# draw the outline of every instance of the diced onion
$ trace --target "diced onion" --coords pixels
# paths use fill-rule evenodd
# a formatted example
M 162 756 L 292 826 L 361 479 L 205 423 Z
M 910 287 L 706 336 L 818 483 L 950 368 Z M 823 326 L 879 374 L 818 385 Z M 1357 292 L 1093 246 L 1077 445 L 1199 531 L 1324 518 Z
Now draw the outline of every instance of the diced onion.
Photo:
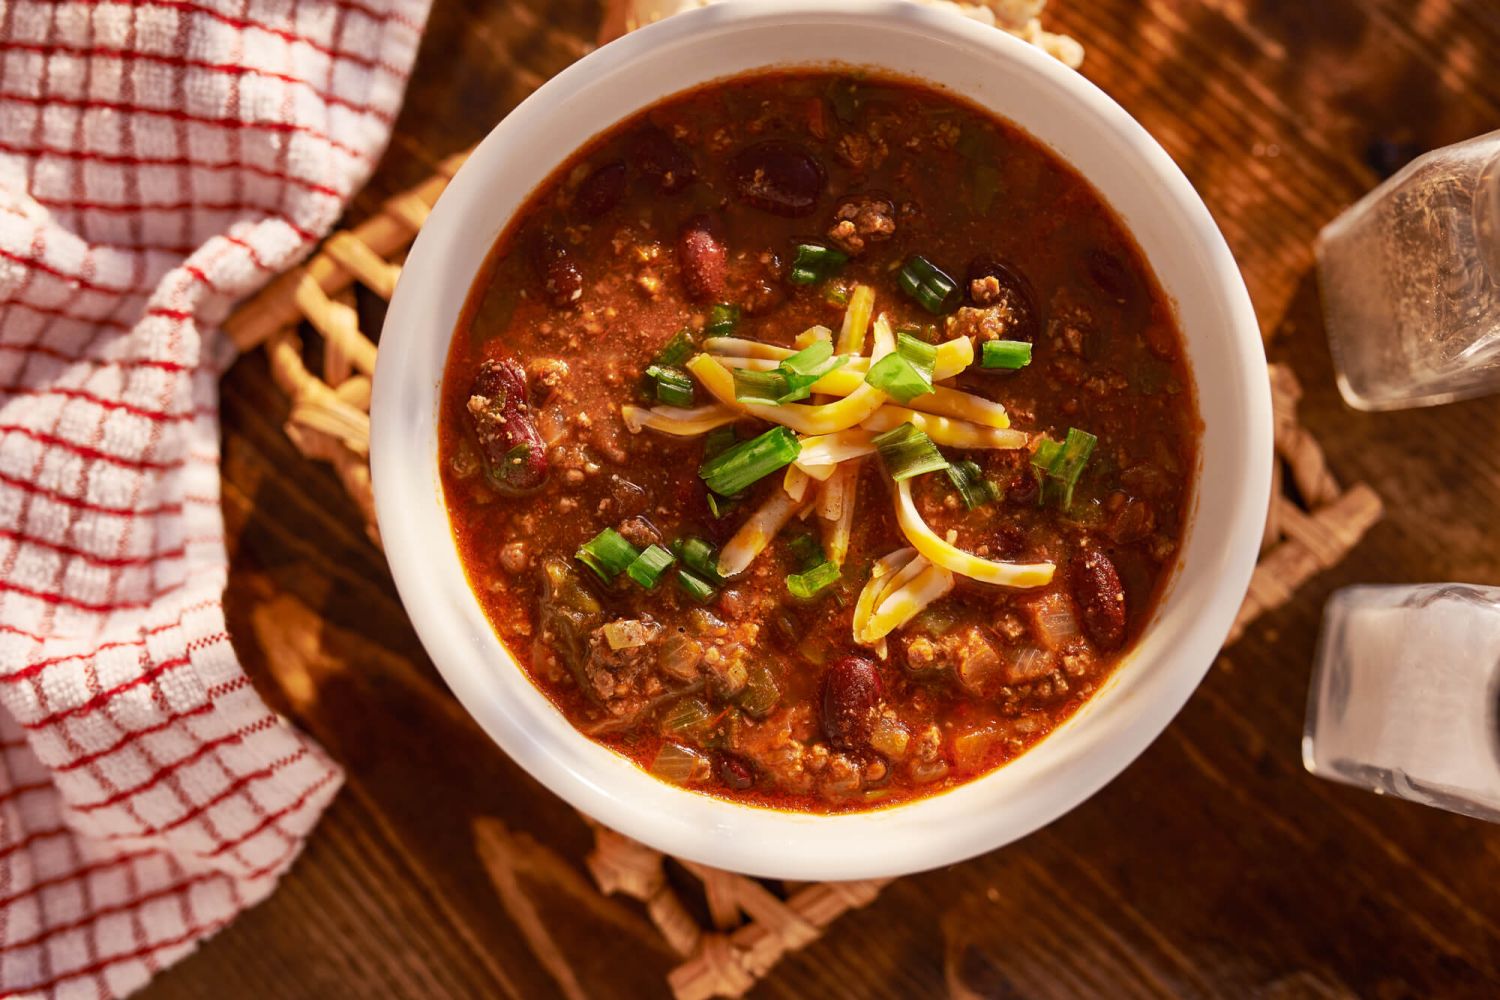
M 689 409 L 667 406 L 647 408 L 626 404 L 621 407 L 622 419 L 631 433 L 638 433 L 645 427 L 661 432 L 681 436 L 696 436 L 736 421 L 741 416 L 738 412 L 726 406 L 714 404 Z
M 897 521 L 904 535 L 920 553 L 934 563 L 955 573 L 981 582 L 1014 588 L 1029 588 L 1042 586 L 1050 582 L 1055 570 L 1054 564 L 1047 562 L 1025 564 L 998 562 L 984 559 L 962 550 L 936 535 L 922 519 L 911 496 L 910 480 L 895 483 Z
M 727 578 L 743 572 L 766 547 L 798 510 L 800 503 L 782 490 L 775 490 L 769 499 L 745 521 L 721 551 L 716 569 L 720 576 Z
M 649 768 L 650 773 L 663 780 L 677 784 L 689 784 L 706 780 L 711 775 L 711 763 L 707 757 L 691 749 L 672 743 L 665 743 L 660 749 Z
M 1067 595 L 1059 593 L 1049 593 L 1035 604 L 1032 610 L 1032 617 L 1038 636 L 1046 647 L 1053 649 L 1059 649 L 1081 634 L 1071 599 Z
M 1011 652 L 1009 665 L 1006 672 L 1008 680 L 1012 683 L 1022 683 L 1047 676 L 1053 669 L 1051 654 L 1035 646 L 1025 646 Z
M 657 623 L 638 620 L 621 620 L 605 624 L 602 629 L 604 636 L 612 650 L 641 647 L 649 643 L 661 629 Z

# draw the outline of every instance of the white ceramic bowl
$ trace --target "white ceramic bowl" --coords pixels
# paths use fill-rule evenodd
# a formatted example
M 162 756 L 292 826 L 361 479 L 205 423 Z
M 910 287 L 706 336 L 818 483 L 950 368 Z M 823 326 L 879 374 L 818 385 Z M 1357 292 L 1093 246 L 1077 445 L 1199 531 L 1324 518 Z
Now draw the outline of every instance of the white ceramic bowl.
M 384 326 L 374 389 L 372 463 L 380 530 L 397 586 L 427 651 L 465 707 L 516 762 L 578 809 L 655 848 L 709 865 L 760 875 L 805 880 L 890 876 L 955 862 L 1023 837 L 1080 803 L 1120 772 L 1163 730 L 1202 678 L 1223 641 L 1252 573 L 1269 496 L 1272 437 L 1268 384 L 1258 326 L 1235 262 L 1201 200 L 1159 145 L 1112 100 L 1076 73 L 1009 35 L 946 11 L 900 2 L 742 0 L 669 18 L 602 48 L 558 75 L 508 116 L 481 144 L 444 193 L 410 253 Z M 578 733 L 533 685 L 500 644 L 470 592 L 451 535 L 438 477 L 436 425 L 440 382 L 449 341 L 478 266 L 527 195 L 579 146 L 635 111 L 706 81 L 759 68 L 824 64 L 831 57 L 921 79 L 978 102 L 1029 131 L 1085 175 L 1124 218 L 1177 307 L 1193 368 L 1205 431 L 1195 515 L 1188 530 L 1180 573 L 1136 650 L 1082 710 L 1019 760 L 955 790 L 885 810 L 834 816 L 805 815 L 743 806 L 662 783 Z

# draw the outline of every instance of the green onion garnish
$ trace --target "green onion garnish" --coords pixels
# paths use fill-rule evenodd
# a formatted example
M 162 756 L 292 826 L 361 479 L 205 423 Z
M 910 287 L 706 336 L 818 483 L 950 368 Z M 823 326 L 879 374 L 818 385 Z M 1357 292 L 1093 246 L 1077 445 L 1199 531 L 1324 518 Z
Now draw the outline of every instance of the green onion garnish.
M 646 589 L 651 589 L 655 587 L 664 573 L 676 560 L 672 553 L 660 545 L 652 543 L 625 569 L 626 574 L 636 583 Z
M 739 504 L 742 496 L 720 497 L 710 490 L 706 495 L 708 505 L 713 516 L 717 519 L 722 519 Z
M 694 352 L 695 346 L 691 330 L 687 328 L 683 328 L 676 333 L 658 352 L 652 360 L 652 365 L 664 367 L 678 367 Z
M 902 268 L 898 277 L 899 288 L 931 313 L 938 315 L 951 311 L 958 303 L 958 288 L 955 281 L 921 255 L 912 255 Z
M 897 350 L 872 365 L 866 376 L 866 382 L 903 404 L 917 397 L 933 391 L 932 380 L 936 357 L 936 348 L 906 333 L 897 335 Z
M 1040 488 L 1039 503 L 1045 503 L 1049 494 L 1058 499 L 1060 508 L 1065 509 L 1071 506 L 1074 490 L 1082 472 L 1097 443 L 1096 435 L 1070 427 L 1064 441 L 1058 442 L 1045 437 L 1039 439 L 1032 457 L 1032 464 L 1038 475 Z
M 695 600 L 701 603 L 711 600 L 716 594 L 715 588 L 708 582 L 701 577 L 687 569 L 679 568 L 676 575 L 680 588 Z
M 691 407 L 695 401 L 694 382 L 687 372 L 679 368 L 653 364 L 646 369 L 646 375 L 654 386 L 655 399 L 663 404 L 680 407 Z
M 731 370 L 737 401 L 759 403 L 767 405 L 779 405 L 781 398 L 789 393 L 789 386 L 786 377 L 779 370 L 767 371 L 758 371 L 745 368 L 735 368 Z
M 810 534 L 796 534 L 787 542 L 789 550 L 803 568 L 807 569 L 823 561 L 826 557 L 821 543 Z
M 807 600 L 837 581 L 840 577 L 839 566 L 826 560 L 801 573 L 789 575 L 786 579 L 787 590 L 795 597 Z
M 733 426 L 722 426 L 711 431 L 704 439 L 704 454 L 706 459 L 714 457 L 736 444 L 738 438 Z
M 851 296 L 851 288 L 847 282 L 840 281 L 832 283 L 826 288 L 824 298 L 828 303 L 838 306 L 847 306 Z
M 710 543 L 698 536 L 685 536 L 672 542 L 672 550 L 687 569 L 712 584 L 717 585 L 724 582 L 717 572 L 718 553 Z
M 905 422 L 897 427 L 875 437 L 873 441 L 890 475 L 898 482 L 921 474 L 944 469 L 948 464 L 929 437 L 909 422 Z
M 612 582 L 617 575 L 628 568 L 639 555 L 638 550 L 613 528 L 605 528 L 576 552 L 574 557 L 589 567 L 605 582 Z
M 949 479 L 959 493 L 967 509 L 971 510 L 998 499 L 1001 492 L 995 483 L 984 477 L 979 466 L 969 459 L 948 464 L 946 471 Z
M 981 367 L 987 369 L 1002 369 L 1015 370 L 1029 365 L 1032 359 L 1032 344 L 1022 341 L 1000 340 L 991 340 L 983 343 L 981 349 Z
M 826 341 L 816 341 L 808 347 L 782 360 L 776 370 L 760 371 L 738 368 L 732 370 L 737 401 L 778 405 L 803 399 L 809 396 L 813 385 L 825 375 L 847 363 L 847 356 L 832 357 L 832 345 Z
M 810 395 L 811 388 L 819 379 L 848 363 L 848 357 L 844 355 L 834 357 L 831 343 L 827 341 L 816 341 L 806 348 L 781 361 L 778 370 L 786 381 L 787 391 L 777 400 L 782 404 L 805 398 Z
M 791 430 L 783 426 L 777 426 L 753 439 L 738 444 L 700 466 L 699 474 L 712 491 L 723 496 L 733 496 L 762 478 L 790 464 L 800 452 L 800 444 Z
M 809 285 L 833 276 L 848 262 L 848 256 L 840 251 L 820 245 L 803 243 L 797 246 L 789 277 L 792 283 L 798 285 Z
M 713 306 L 710 311 L 705 329 L 706 333 L 712 336 L 725 336 L 731 334 L 737 327 L 740 317 L 740 308 L 736 305 L 725 303 L 720 303 Z

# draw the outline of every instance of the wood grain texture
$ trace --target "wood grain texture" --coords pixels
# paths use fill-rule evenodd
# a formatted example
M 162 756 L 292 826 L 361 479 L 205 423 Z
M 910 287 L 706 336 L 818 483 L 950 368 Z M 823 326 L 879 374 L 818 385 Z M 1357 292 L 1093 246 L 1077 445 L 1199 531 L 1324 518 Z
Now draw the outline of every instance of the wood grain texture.
M 1352 556 L 1246 630 L 1167 732 L 1118 780 L 1066 818 L 1005 851 L 892 884 L 871 907 L 845 916 L 814 947 L 786 958 L 754 996 L 1161 997 L 1489 996 L 1500 981 L 1500 828 L 1317 781 L 1301 770 L 1298 743 L 1321 603 L 1335 586 L 1361 581 L 1499 580 L 1500 398 L 1402 414 L 1356 415 L 1338 400 L 1322 330 L 1310 248 L 1316 229 L 1377 181 L 1367 156 L 1373 142 L 1427 149 L 1500 126 L 1500 7 L 1491 0 L 1055 0 L 1055 25 L 1087 45 L 1085 71 L 1162 141 L 1204 196 L 1242 266 L 1274 358 L 1290 363 L 1305 386 L 1302 413 L 1343 482 L 1368 481 L 1387 501 L 1387 517 Z M 260 688 L 283 713 L 315 734 L 348 769 L 349 783 L 278 892 L 148 989 L 150 997 L 662 997 L 674 957 L 635 904 L 586 893 L 586 826 L 493 748 L 446 693 L 404 617 L 384 564 L 330 470 L 304 462 L 280 430 L 287 408 L 258 353 L 242 360 L 224 381 L 225 510 L 233 567 L 228 603 L 233 640 Z M 600 13 L 583 0 L 438 0 L 392 147 L 349 219 L 426 176 L 441 158 L 476 141 L 529 90 L 585 52 Z M 485 865 L 512 891 L 497 895 Z

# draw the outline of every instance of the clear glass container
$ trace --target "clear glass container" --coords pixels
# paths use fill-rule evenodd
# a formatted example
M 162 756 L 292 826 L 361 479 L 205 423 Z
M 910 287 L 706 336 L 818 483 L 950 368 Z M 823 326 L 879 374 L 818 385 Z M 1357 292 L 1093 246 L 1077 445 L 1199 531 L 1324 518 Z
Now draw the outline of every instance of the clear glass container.
M 1500 618 L 1500 588 L 1449 584 L 1408 586 L 1355 586 L 1336 591 L 1326 607 L 1310 694 L 1303 741 L 1304 765 L 1317 776 L 1495 822 L 1500 822 Z
M 1316 245 L 1325 324 L 1342 394 L 1350 405 L 1363 410 L 1387 410 L 1440 403 L 1500 391 L 1500 130 L 1421 156 L 1322 229 Z

